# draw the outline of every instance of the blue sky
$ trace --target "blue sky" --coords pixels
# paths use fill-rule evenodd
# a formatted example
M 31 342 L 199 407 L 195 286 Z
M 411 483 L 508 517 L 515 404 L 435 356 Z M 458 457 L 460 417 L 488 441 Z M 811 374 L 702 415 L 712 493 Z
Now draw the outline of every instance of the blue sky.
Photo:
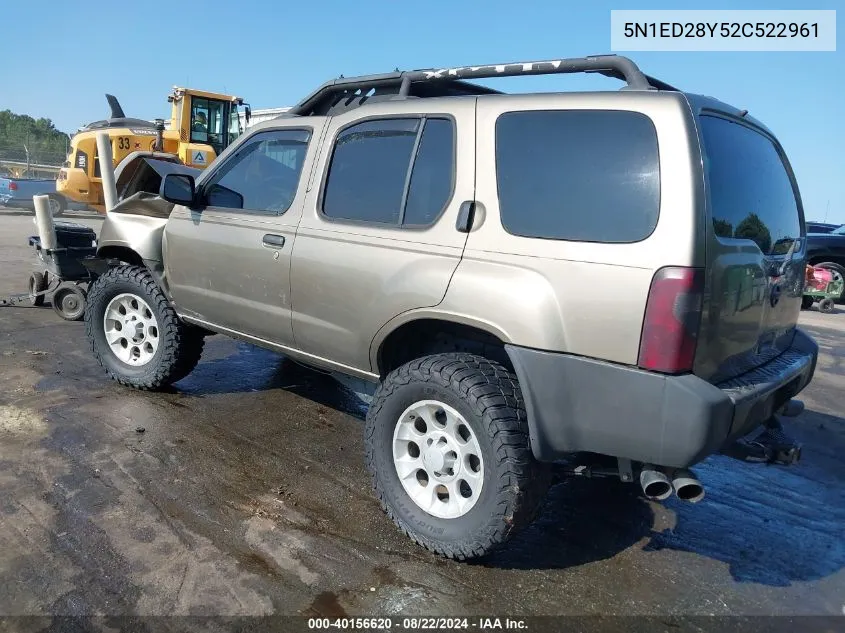
M 71 132 L 84 123 L 106 116 L 105 92 L 117 95 L 128 115 L 149 119 L 170 116 L 166 96 L 173 84 L 238 94 L 257 108 L 291 105 L 321 83 L 333 77 L 403 69 L 570 57 L 610 52 L 610 9 L 805 9 L 802 2 L 628 2 L 512 2 L 466 0 L 415 2 L 357 0 L 308 2 L 213 0 L 190 2 L 147 0 L 145 5 L 89 0 L 70 2 L 31 0 L 4 3 L 2 10 L 0 108 L 52 119 L 60 129 Z M 837 52 L 772 53 L 629 53 L 644 71 L 689 91 L 711 95 L 745 109 L 772 128 L 783 144 L 796 171 L 808 219 L 845 222 L 845 56 L 840 45 Z M 618 82 L 600 77 L 554 76 L 495 80 L 491 85 L 505 90 L 617 88 Z M 842 1 L 816 0 L 809 9 L 842 9 Z

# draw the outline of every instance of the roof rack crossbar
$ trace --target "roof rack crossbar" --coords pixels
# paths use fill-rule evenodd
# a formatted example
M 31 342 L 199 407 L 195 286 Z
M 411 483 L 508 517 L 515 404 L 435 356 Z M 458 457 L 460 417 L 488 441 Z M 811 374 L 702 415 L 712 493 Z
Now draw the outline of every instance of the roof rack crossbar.
M 405 75 L 402 79 L 399 92 L 399 97 L 407 97 L 410 91 L 411 79 L 410 75 Z
M 648 90 L 652 88 L 647 79 L 633 61 L 626 57 L 615 55 L 601 55 L 579 58 L 494 64 L 441 69 L 428 69 L 407 72 L 411 81 L 429 80 L 475 79 L 529 75 L 537 75 L 598 72 L 624 80 L 630 89 Z
M 328 96 L 334 94 L 348 94 L 359 90 L 366 91 L 372 88 L 391 86 L 397 89 L 397 96 L 401 98 L 410 96 L 412 84 L 424 84 L 442 82 L 451 82 L 455 85 L 461 84 L 482 94 L 486 92 L 498 92 L 479 85 L 469 84 L 462 80 L 531 75 L 543 75 L 571 73 L 598 73 L 625 81 L 629 90 L 672 89 L 666 84 L 646 76 L 630 58 L 616 55 L 599 55 L 580 58 L 495 64 L 451 68 L 404 71 L 356 77 L 343 77 L 327 82 L 287 112 L 288 116 L 307 115 Z

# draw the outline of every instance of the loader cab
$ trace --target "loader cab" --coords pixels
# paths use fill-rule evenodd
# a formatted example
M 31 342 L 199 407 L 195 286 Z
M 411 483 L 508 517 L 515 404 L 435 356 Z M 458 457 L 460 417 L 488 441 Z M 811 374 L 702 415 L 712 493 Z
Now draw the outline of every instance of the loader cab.
M 203 169 L 244 132 L 241 120 L 241 109 L 248 121 L 249 106 L 245 104 L 241 98 L 233 96 L 175 87 L 168 99 L 172 105 L 171 128 L 178 129 L 181 143 L 179 154 L 185 164 Z

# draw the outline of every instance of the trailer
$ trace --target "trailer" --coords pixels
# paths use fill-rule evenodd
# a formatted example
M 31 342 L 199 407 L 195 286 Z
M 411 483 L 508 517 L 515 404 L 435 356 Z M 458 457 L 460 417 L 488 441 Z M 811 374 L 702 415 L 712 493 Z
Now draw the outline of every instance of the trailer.
M 833 313 L 835 309 L 835 301 L 841 297 L 845 286 L 845 280 L 838 271 L 819 266 L 807 266 L 805 287 L 803 292 L 802 309 L 808 309 L 818 300 L 818 310 L 823 313 Z
M 83 319 L 88 286 L 96 277 L 93 267 L 86 265 L 89 261 L 96 259 L 96 235 L 93 229 L 82 225 L 67 222 L 55 223 L 55 229 L 57 246 L 53 249 L 42 245 L 40 235 L 30 236 L 27 242 L 33 247 L 41 269 L 32 273 L 29 278 L 27 298 L 32 306 L 42 306 L 46 298 L 49 296 L 54 311 L 62 318 L 69 321 L 77 321 Z

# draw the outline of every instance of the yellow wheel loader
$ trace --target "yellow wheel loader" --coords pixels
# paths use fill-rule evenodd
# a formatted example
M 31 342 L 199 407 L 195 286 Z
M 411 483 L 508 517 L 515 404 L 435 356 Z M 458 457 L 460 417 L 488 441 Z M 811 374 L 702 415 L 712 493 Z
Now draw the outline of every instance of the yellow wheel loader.
M 249 122 L 250 108 L 240 97 L 178 87 L 174 87 L 167 100 L 171 103 L 171 117 L 167 125 L 163 119 L 152 121 L 127 117 L 116 98 L 111 95 L 106 95 L 111 111 L 110 118 L 88 124 L 72 138 L 70 153 L 57 178 L 57 191 L 68 198 L 104 212 L 105 206 L 96 139 L 99 132 L 107 131 L 111 142 L 115 169 L 127 156 L 149 155 L 174 161 L 193 168 L 204 169 L 243 132 L 242 113 L 244 122 Z

